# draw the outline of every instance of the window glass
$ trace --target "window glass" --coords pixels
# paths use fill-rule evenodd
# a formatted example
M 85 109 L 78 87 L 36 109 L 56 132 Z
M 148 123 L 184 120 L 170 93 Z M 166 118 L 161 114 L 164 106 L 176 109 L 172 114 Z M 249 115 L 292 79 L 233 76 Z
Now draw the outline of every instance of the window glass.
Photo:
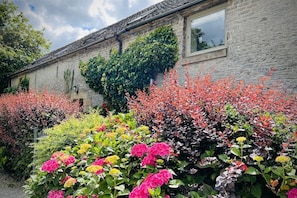
M 190 49 L 191 47 L 190 52 L 192 53 L 198 51 L 207 49 L 224 45 L 225 43 L 225 10 L 222 10 L 199 18 L 193 19 L 190 24 L 191 28 L 190 38 Z

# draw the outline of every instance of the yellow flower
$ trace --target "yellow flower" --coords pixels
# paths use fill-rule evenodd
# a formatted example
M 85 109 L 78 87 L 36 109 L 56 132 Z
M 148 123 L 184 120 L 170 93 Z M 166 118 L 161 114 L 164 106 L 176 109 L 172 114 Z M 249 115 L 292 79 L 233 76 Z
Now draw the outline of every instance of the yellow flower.
M 105 158 L 105 161 L 106 163 L 115 164 L 119 158 L 117 155 L 112 155 L 114 156 L 109 156 Z
M 161 165 L 164 164 L 164 160 L 162 159 L 158 159 L 156 160 L 157 164 Z
M 109 172 L 109 174 L 113 176 L 117 176 L 121 174 L 121 171 L 115 168 L 112 168 Z
M 85 175 L 87 173 L 85 171 L 81 171 L 80 170 L 79 175 Z
M 123 140 L 128 140 L 129 138 L 130 137 L 126 134 L 122 134 L 121 137 Z
M 74 178 L 70 178 L 64 183 L 64 187 L 67 188 L 72 186 L 76 183 L 76 179 Z
M 84 128 L 84 133 L 86 133 L 86 134 L 91 132 L 92 131 L 88 128 L 86 128 L 85 130 Z
M 288 156 L 283 156 L 285 155 L 276 157 L 275 161 L 278 162 L 282 163 L 289 162 L 290 161 L 290 157 Z
M 85 151 L 92 147 L 90 144 L 84 143 L 80 145 L 80 149 L 85 150 Z
M 98 165 L 90 165 L 90 166 L 86 168 L 87 173 L 88 172 L 95 173 L 100 170 L 104 168 L 103 167 Z
M 262 156 L 256 156 L 252 159 L 255 161 L 259 163 L 260 162 L 264 160 Z
M 120 127 L 116 129 L 116 133 L 122 134 L 123 133 L 127 130 L 126 129 L 125 127 Z
M 105 136 L 106 138 L 115 139 L 117 134 L 114 132 L 108 132 L 110 133 L 106 133 Z
M 282 185 L 280 188 L 280 190 L 284 190 L 287 191 L 291 188 L 287 185 Z
M 235 140 L 239 143 L 242 143 L 247 140 L 246 139 L 245 137 L 239 137 Z

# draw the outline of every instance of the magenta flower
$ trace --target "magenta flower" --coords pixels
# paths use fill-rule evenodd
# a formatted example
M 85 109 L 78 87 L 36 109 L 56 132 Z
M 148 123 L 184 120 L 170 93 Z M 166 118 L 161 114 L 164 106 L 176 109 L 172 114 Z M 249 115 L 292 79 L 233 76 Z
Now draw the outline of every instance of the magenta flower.
M 159 173 L 151 174 L 148 175 L 141 184 L 141 185 L 133 189 L 129 196 L 129 198 L 148 198 L 149 196 L 149 189 L 154 189 L 160 186 L 160 187 L 164 184 L 168 184 L 170 178 L 171 179 L 172 179 L 172 175 L 168 170 L 164 169 L 162 170 L 160 170 Z M 165 197 L 166 198 L 170 198 L 167 194 Z
M 143 158 L 142 162 L 142 166 L 151 165 L 151 166 L 155 166 L 156 164 L 157 157 L 156 159 L 156 157 L 152 155 L 150 155 L 146 156 L 145 158 Z
M 64 191 L 60 190 L 50 190 L 47 196 L 47 198 L 64 198 Z
M 100 158 L 102 159 L 96 159 L 92 164 L 92 165 L 96 165 L 103 166 L 105 163 L 106 165 L 105 158 Z
M 41 169 L 41 170 L 45 172 L 52 173 L 59 168 L 60 165 L 59 164 L 57 161 L 58 160 L 52 159 L 50 160 L 49 160 L 43 163 Z
M 160 157 L 168 156 L 170 153 L 170 146 L 167 144 L 163 142 L 159 143 L 156 143 L 150 148 L 148 152 L 149 152 L 149 154 L 156 156 L 162 156 Z
M 287 192 L 287 194 L 288 198 L 297 198 L 297 188 L 293 188 Z
M 76 160 L 74 156 L 71 155 L 67 157 L 63 162 L 66 166 L 71 165 L 69 164 L 74 164 Z
M 142 157 L 148 150 L 148 148 L 146 144 L 138 144 L 136 146 L 135 144 L 132 148 L 131 153 L 132 156 Z
M 136 187 L 135 187 L 129 195 L 129 198 L 149 198 L 149 194 L 148 189 L 141 185 Z
M 168 184 L 169 180 L 173 178 L 172 174 L 167 170 L 166 169 L 162 169 L 162 171 L 161 169 L 157 175 L 162 179 L 163 183 L 164 184 Z

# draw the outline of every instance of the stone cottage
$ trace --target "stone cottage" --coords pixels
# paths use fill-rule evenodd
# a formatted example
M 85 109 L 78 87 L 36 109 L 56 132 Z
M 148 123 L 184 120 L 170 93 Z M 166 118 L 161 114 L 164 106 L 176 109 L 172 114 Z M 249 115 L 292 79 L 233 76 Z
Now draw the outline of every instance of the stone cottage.
M 191 75 L 196 75 L 201 72 L 211 72 L 215 79 L 232 75 L 239 79 L 243 79 L 250 82 L 256 80 L 273 69 L 272 80 L 282 83 L 291 91 L 297 92 L 297 0 L 165 0 L 133 15 L 52 52 L 37 60 L 11 76 L 11 86 L 16 86 L 26 75 L 30 80 L 30 89 L 41 90 L 45 89 L 58 92 L 65 92 L 74 100 L 78 100 L 86 106 L 97 106 L 103 102 L 103 97 L 90 89 L 81 75 L 79 69 L 79 61 L 85 61 L 98 55 L 108 58 L 113 49 L 125 50 L 129 44 L 138 36 L 148 33 L 161 26 L 172 25 L 178 39 L 179 51 L 179 59 L 176 68 L 182 75 L 187 64 Z

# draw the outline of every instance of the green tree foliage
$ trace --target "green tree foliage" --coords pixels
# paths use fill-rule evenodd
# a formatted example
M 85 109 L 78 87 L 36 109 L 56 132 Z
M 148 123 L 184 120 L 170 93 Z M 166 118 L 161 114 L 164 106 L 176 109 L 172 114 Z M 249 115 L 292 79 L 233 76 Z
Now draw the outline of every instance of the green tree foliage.
M 114 52 L 109 60 L 105 61 L 102 57 L 98 56 L 91 59 L 86 63 L 81 62 L 80 65 L 81 73 L 85 78 L 90 87 L 101 94 L 103 94 L 107 102 L 116 110 L 125 112 L 127 109 L 127 102 L 125 94 L 134 95 L 137 90 L 147 88 L 151 79 L 155 79 L 158 73 L 162 73 L 170 68 L 173 68 L 177 60 L 177 54 L 178 48 L 177 43 L 177 39 L 171 27 L 169 26 L 165 26 L 157 29 L 153 32 L 146 36 L 139 37 L 121 54 Z
M 3 0 L 0 5 L 0 68 L 1 72 L 0 77 L 0 94 L 7 85 L 7 77 L 14 72 L 30 63 L 40 57 L 46 52 L 48 51 L 50 44 L 43 36 L 43 31 L 34 30 L 32 26 L 28 23 L 28 19 L 19 12 L 17 7 L 13 3 Z

